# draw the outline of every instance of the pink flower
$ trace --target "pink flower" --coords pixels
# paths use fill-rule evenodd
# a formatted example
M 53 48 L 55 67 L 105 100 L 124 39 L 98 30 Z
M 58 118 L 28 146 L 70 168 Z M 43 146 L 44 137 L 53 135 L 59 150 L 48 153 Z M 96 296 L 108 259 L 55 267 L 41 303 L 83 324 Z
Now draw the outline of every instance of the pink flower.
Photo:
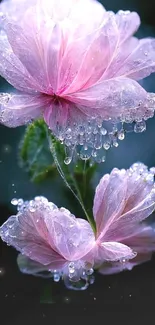
M 148 38 L 139 40 L 133 36 L 141 23 L 137 13 L 120 11 L 116 14 L 107 11 L 96 0 L 51 0 L 33 0 L 30 7 L 30 0 L 28 2 L 29 9 L 24 12 L 28 4 L 23 0 L 19 12 L 15 10 L 18 0 L 11 1 L 5 6 L 2 2 L 3 29 L 0 38 L 0 72 L 3 77 L 20 92 L 16 94 L 1 94 L 0 99 L 1 106 L 0 115 L 0 122 L 10 127 L 15 127 L 26 123 L 42 116 L 54 134 L 72 150 L 78 145 L 84 146 L 85 152 L 80 154 L 82 158 L 99 157 L 98 153 L 103 146 L 106 150 L 112 145 L 117 145 L 117 138 L 124 139 L 124 130 L 115 126 L 119 122 L 130 122 L 137 121 L 134 132 L 142 132 L 145 128 L 145 120 L 153 116 L 155 105 L 155 96 L 145 91 L 137 81 L 149 75 L 155 71 L 155 40 Z M 108 129 L 104 124 L 108 121 Z
M 18 212 L 17 216 L 11 216 L 0 228 L 0 235 L 3 240 L 31 259 L 45 266 L 51 272 L 56 270 L 59 275 L 65 274 L 75 280 L 79 279 L 86 271 L 88 275 L 92 271 L 92 267 L 104 273 L 117 270 L 122 270 L 122 268 L 129 268 L 151 258 L 152 253 L 155 249 L 155 241 L 154 226 L 147 226 L 141 222 L 149 217 L 155 209 L 155 200 L 154 169 L 148 170 L 145 165 L 139 163 L 134 165 L 128 170 L 119 170 L 115 168 L 111 173 L 104 176 L 97 187 L 94 202 L 93 212 L 96 223 L 96 235 L 87 221 L 74 217 L 69 211 L 63 208 L 59 209 L 45 198 L 38 197 L 33 201 L 28 202 L 18 201 Z M 112 261 L 112 265 L 106 264 Z

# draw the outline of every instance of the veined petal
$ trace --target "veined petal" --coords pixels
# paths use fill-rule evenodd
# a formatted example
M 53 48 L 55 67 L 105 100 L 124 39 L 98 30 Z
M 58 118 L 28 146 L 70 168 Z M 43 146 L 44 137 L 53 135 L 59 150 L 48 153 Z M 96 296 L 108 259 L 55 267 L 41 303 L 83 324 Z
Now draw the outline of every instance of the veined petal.
M 38 86 L 33 78 L 33 76 L 31 76 L 15 54 L 14 54 L 10 44 L 8 41 L 6 34 L 3 32 L 1 32 L 0 37 L 0 75 L 6 79 L 9 83 L 19 90 L 23 91 L 30 92 L 30 93 L 37 90 L 39 91 L 40 90 L 40 86 Z
M 38 6 L 37 6 L 28 10 L 23 18 L 22 26 L 9 22 L 5 27 L 8 39 L 10 43 L 14 53 L 17 56 L 29 73 L 40 87 L 43 93 L 52 94 L 56 91 L 57 79 L 58 64 L 59 56 L 59 51 L 61 51 L 61 30 L 59 24 L 56 25 L 51 19 L 44 23 L 44 17 Z
M 59 86 L 61 91 L 62 91 L 62 95 L 77 92 L 80 90 L 87 88 L 97 82 L 104 73 L 111 61 L 117 48 L 119 38 L 117 25 L 115 19 L 115 14 L 107 12 L 104 16 L 104 20 L 99 29 L 93 31 L 93 33 L 84 35 L 77 39 L 73 38 L 72 42 L 67 46 L 64 57 L 62 59 L 59 78 L 61 86 Z M 83 28 L 81 25 L 81 31 Z
M 139 40 L 138 44 L 137 45 L 132 51 L 128 53 L 128 55 L 125 60 L 122 60 L 122 64 L 118 67 L 117 74 L 116 72 L 114 76 L 123 76 L 137 80 L 139 80 L 148 76 L 152 73 L 155 72 L 155 54 L 154 56 L 155 50 L 155 40 L 153 39 L 146 38 L 146 39 Z M 126 46 L 124 43 L 124 47 Z
M 26 124 L 27 123 L 32 120 L 34 120 L 41 117 L 43 111 L 48 104 L 49 104 L 50 98 L 46 97 L 46 96 L 34 94 L 35 95 L 20 93 L 22 94 L 5 94 L 1 93 L 0 96 L 0 123 L 10 127 L 15 127 Z
M 155 251 L 155 225 L 153 224 L 147 225 L 142 223 L 137 226 L 137 230 L 136 227 L 131 234 L 132 235 L 127 234 L 123 234 L 126 236 L 122 242 L 123 243 L 131 247 L 139 254 L 151 253 Z
M 95 238 L 91 227 L 88 222 L 82 219 L 76 218 L 71 215 L 64 213 L 60 211 L 53 220 L 50 218 L 46 219 L 46 225 L 49 231 L 53 229 L 54 239 L 54 243 L 57 248 L 58 252 L 67 260 L 71 261 L 75 261 L 83 258 L 90 252 L 92 248 L 95 244 Z
M 134 34 L 138 29 L 140 25 L 140 19 L 139 15 L 135 12 L 126 11 L 120 10 L 116 15 L 116 21 L 118 26 L 119 32 L 119 36 L 120 40 L 119 44 L 121 44 L 126 41 L 129 37 L 133 36 Z
M 29 213 L 24 212 L 22 215 L 18 214 L 17 216 L 11 216 L 0 228 L 0 235 L 3 241 L 10 245 L 14 246 L 17 250 L 24 254 L 28 257 L 42 264 L 47 265 L 52 262 L 56 263 L 63 259 L 59 254 L 52 249 L 48 243 L 47 238 L 48 238 L 48 234 L 44 220 L 43 215 L 41 219 L 37 214 Z M 37 226 L 37 220 L 39 220 L 38 223 L 40 223 L 40 227 Z
M 117 79 L 106 80 L 87 89 L 79 92 L 63 96 L 67 99 L 75 103 L 83 106 L 90 107 L 90 116 L 92 116 L 92 108 L 94 111 L 94 115 L 96 113 L 104 119 L 114 118 L 121 117 L 121 115 L 125 116 L 130 113 L 130 110 L 135 112 L 135 117 L 138 113 L 138 116 L 142 115 L 143 117 L 145 114 L 146 108 L 148 105 L 148 97 L 147 93 L 136 81 L 126 78 L 115 78 Z
M 121 171 L 115 168 L 111 173 L 110 175 L 105 175 L 101 180 L 98 186 L 97 186 L 95 195 L 94 200 L 94 205 L 93 209 L 94 217 L 96 222 L 97 230 L 98 237 L 102 238 L 110 226 L 118 216 L 120 216 L 124 208 L 125 204 L 125 200 L 127 188 L 127 183 L 126 172 L 125 170 L 121 170 Z
M 118 242 L 102 242 L 98 248 L 98 252 L 96 257 L 95 255 L 95 263 L 102 263 L 105 261 L 119 261 L 122 259 L 131 259 L 135 257 L 136 255 L 131 248 L 125 245 Z

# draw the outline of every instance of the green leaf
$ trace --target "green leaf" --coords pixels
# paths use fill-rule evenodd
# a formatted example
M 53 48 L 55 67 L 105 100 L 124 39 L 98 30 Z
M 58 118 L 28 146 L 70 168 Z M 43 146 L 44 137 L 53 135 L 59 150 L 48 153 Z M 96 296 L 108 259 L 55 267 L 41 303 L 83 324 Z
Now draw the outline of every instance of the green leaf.
M 53 158 L 52 157 L 49 148 L 47 136 L 47 127 L 43 120 L 38 120 L 28 126 L 26 130 L 26 132 L 22 141 L 21 142 L 19 152 L 19 160 L 20 166 L 26 170 L 29 174 L 32 181 L 34 181 L 38 182 L 50 176 L 54 176 L 56 170 Z

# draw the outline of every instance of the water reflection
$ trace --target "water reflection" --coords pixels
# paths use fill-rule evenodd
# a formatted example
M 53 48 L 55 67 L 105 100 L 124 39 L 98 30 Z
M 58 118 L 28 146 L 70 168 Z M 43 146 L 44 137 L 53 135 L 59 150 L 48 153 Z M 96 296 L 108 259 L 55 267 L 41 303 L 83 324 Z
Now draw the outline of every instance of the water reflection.
M 63 265 L 61 270 L 57 271 L 53 269 L 53 263 L 51 269 L 50 265 L 46 266 L 32 260 L 25 256 L 21 254 L 19 254 L 17 258 L 17 262 L 19 269 L 22 273 L 31 275 L 47 279 L 52 278 L 54 282 L 58 282 L 62 279 L 67 289 L 73 290 L 77 290 L 81 291 L 86 290 L 89 286 L 89 285 L 94 283 L 95 277 L 91 274 L 89 275 L 85 273 L 87 272 L 83 272 L 80 279 L 74 280 L 69 277 L 64 271 L 65 267 L 65 265 Z M 61 273 L 61 278 L 60 276 Z

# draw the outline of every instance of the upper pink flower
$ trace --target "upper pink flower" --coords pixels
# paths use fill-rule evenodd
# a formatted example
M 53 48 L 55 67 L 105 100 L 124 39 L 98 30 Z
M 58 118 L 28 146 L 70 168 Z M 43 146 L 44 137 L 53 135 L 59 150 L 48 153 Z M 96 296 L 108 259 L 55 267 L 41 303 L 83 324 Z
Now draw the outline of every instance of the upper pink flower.
M 46 266 L 48 270 L 57 270 L 61 273 L 68 274 L 73 278 L 79 278 L 83 271 L 92 267 L 97 268 L 101 267 L 106 262 L 120 262 L 120 270 L 123 263 L 127 263 L 129 259 L 133 259 L 133 265 L 141 262 L 150 258 L 151 255 L 155 248 L 155 241 L 154 226 L 147 226 L 141 222 L 150 216 L 155 208 L 155 198 L 154 169 L 149 171 L 144 164 L 135 164 L 128 170 L 123 170 L 113 169 L 110 175 L 108 174 L 102 178 L 96 190 L 93 210 L 96 223 L 96 234 L 94 234 L 90 224 L 86 221 L 75 217 L 67 210 L 63 208 L 59 209 L 46 199 L 41 197 L 29 202 L 18 201 L 18 214 L 9 218 L 0 228 L 0 235 L 2 239 L 30 258 Z
M 17 0 L 11 1 L 2 3 L 1 8 L 3 19 L 3 30 L 0 37 L 0 74 L 20 92 L 16 94 L 0 94 L 1 107 L 0 114 L 0 122 L 8 126 L 13 127 L 24 124 L 29 121 L 43 116 L 46 122 L 56 136 L 65 141 L 66 145 L 70 147 L 80 144 L 91 148 L 88 152 L 86 147 L 85 157 L 96 156 L 95 150 L 100 150 L 103 145 L 107 148 L 106 130 L 102 128 L 104 120 L 109 120 L 113 122 L 127 122 L 138 121 L 138 126 L 135 128 L 136 132 L 144 130 L 146 125 L 143 121 L 153 116 L 155 107 L 154 94 L 149 94 L 136 82 L 155 71 L 155 40 L 148 38 L 139 40 L 133 36 L 141 23 L 137 13 L 120 11 L 116 14 L 105 11 L 101 4 L 94 0 L 44 0 L 22 1 L 20 7 Z M 123 138 L 122 133 L 119 137 L 114 129 L 113 135 L 111 129 L 109 142 L 115 144 L 114 137 Z

